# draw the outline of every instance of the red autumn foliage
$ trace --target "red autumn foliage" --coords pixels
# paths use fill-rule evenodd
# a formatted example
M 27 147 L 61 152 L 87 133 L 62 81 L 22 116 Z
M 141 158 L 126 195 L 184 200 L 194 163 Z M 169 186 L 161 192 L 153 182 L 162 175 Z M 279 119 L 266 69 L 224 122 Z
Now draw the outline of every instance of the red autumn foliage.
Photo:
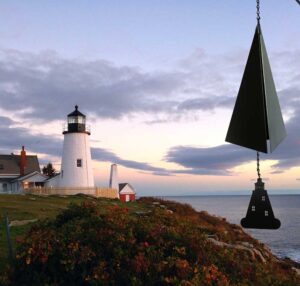
M 217 218 L 205 217 L 204 213 L 198 213 L 189 206 L 161 201 L 167 208 L 151 207 L 153 200 L 147 199 L 140 203 L 152 210 L 143 214 L 137 214 L 121 207 L 111 206 L 104 210 L 99 208 L 95 202 L 85 202 L 81 206 L 73 205 L 63 212 L 54 220 L 41 222 L 33 226 L 18 248 L 16 261 L 11 268 L 6 281 L 7 285 L 140 285 L 201 285 L 205 286 L 254 285 L 292 286 L 299 285 L 299 278 L 287 263 L 277 261 L 271 257 L 264 263 L 252 257 L 244 250 L 217 246 L 209 241 L 206 233 L 211 232 L 222 237 L 222 231 L 237 228 Z M 241 233 L 238 236 L 245 241 L 250 237 Z M 227 240 L 232 242 L 234 238 L 233 234 Z M 173 213 L 167 212 L 172 209 Z

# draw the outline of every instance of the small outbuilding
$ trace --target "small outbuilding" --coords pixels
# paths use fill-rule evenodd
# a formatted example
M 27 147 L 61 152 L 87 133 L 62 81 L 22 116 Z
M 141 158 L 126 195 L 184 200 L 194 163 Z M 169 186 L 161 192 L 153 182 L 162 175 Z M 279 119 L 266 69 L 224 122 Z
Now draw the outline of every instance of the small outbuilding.
M 120 184 L 119 185 L 119 195 L 120 199 L 122 202 L 126 202 L 135 201 L 136 197 L 136 193 L 133 187 L 128 183 L 122 183 Z

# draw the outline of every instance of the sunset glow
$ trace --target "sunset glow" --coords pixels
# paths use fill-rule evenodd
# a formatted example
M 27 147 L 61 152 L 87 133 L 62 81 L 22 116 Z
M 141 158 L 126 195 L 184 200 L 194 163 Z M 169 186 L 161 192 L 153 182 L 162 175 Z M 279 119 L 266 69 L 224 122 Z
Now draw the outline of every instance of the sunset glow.
M 25 145 L 28 154 L 37 154 L 42 166 L 51 161 L 59 172 L 60 168 L 63 137 L 62 130 L 67 114 L 71 112 L 76 104 L 87 117 L 87 124 L 91 126 L 90 138 L 96 186 L 108 186 L 110 164 L 118 163 L 120 181 L 131 183 L 136 189 L 138 195 L 185 195 L 217 193 L 247 193 L 253 189 L 256 176 L 256 152 L 225 143 L 225 138 L 255 28 L 255 5 L 249 1 L 229 1 L 223 2 L 215 1 L 189 1 L 185 2 L 163 1 L 125 1 L 121 3 L 112 1 L 1 1 L 0 6 L 0 119 L 0 154 L 19 153 L 21 146 Z M 293 1 L 280 0 L 274 5 L 269 1 L 262 2 L 262 27 L 288 135 L 286 139 L 273 154 L 262 154 L 261 159 L 261 172 L 270 193 L 300 193 L 300 44 L 299 5 Z

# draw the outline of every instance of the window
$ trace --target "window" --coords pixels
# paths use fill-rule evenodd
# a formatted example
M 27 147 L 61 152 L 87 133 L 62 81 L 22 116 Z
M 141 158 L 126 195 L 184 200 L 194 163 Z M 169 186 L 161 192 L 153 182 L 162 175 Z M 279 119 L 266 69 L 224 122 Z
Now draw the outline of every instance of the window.
M 262 198 L 262 201 L 265 201 L 265 196 L 262 196 L 261 200 Z
M 72 116 L 68 117 L 68 123 L 71 124 L 79 124 L 77 123 L 81 124 L 85 124 L 85 118 L 82 116 Z
M 254 213 L 255 209 L 255 206 L 252 206 L 252 210 Z
M 81 124 L 85 124 L 85 118 L 81 116 L 79 117 L 77 117 L 77 123 Z
M 3 164 L 0 164 L 0 170 L 3 170 L 4 168 Z
M 74 124 L 75 122 L 75 117 L 68 117 L 68 123 L 70 124 Z
M 25 181 L 21 184 L 23 185 L 23 189 L 29 189 L 29 182 Z
M 269 215 L 267 210 L 266 212 L 265 210 L 265 216 L 268 216 Z
M 77 167 L 82 167 L 82 159 L 77 159 Z

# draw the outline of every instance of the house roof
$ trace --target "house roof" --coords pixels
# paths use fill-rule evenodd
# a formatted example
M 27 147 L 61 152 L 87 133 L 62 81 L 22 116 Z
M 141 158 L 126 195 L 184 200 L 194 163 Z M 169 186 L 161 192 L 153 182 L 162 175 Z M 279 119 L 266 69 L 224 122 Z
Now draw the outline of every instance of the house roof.
M 124 188 L 128 185 L 132 192 L 133 193 L 135 193 L 134 188 L 128 183 L 120 183 L 119 186 L 119 193 L 121 193 Z
M 0 178 L 0 183 L 5 182 L 3 183 L 8 183 L 14 180 L 16 178 L 14 177 L 12 178 Z
M 14 179 L 13 181 L 22 181 L 31 177 L 37 175 L 42 179 L 38 181 L 43 181 L 47 180 L 48 177 L 47 176 L 42 174 L 38 171 L 33 171 L 35 172 L 32 172 L 23 176 L 20 176 Z
M 6 175 L 16 174 L 16 175 L 20 174 L 20 160 L 21 156 L 12 154 L 10 155 L 0 155 L 0 175 Z M 35 155 L 26 155 L 26 163 L 24 171 L 26 175 L 35 171 L 40 172 L 40 168 L 37 156 Z
M 119 191 L 120 191 L 129 183 L 120 183 L 119 186 Z
M 61 173 L 56 173 L 51 177 L 47 177 L 49 178 L 45 181 L 50 181 L 54 179 L 54 178 L 58 179 L 55 177 L 60 176 Z

